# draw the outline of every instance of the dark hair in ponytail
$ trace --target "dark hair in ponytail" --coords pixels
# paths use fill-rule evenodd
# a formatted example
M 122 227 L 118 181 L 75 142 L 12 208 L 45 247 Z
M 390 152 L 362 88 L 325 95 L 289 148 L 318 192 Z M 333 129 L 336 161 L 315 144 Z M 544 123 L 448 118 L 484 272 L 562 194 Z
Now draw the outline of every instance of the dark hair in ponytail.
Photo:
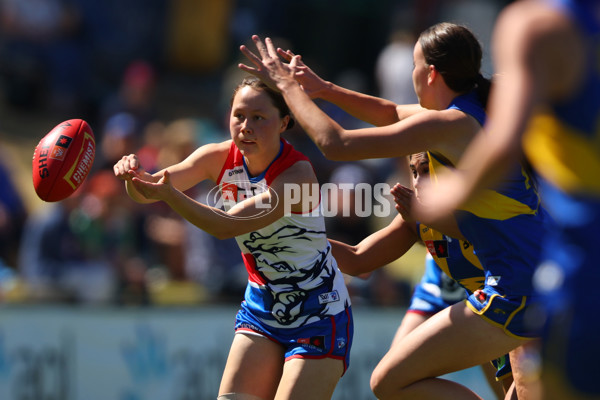
M 480 73 L 477 78 L 476 83 L 476 87 L 475 87 L 480 103 L 487 109 L 487 104 L 491 88 L 492 82 L 491 80 L 486 78 Z
M 491 81 L 483 76 L 480 72 L 482 57 L 482 48 L 474 34 L 466 27 L 450 23 L 440 23 L 430 27 L 421 33 L 419 40 L 426 62 L 430 65 L 434 65 L 436 69 L 442 76 L 449 88 L 459 93 L 465 93 L 475 89 L 482 104 L 486 106 L 491 85 Z

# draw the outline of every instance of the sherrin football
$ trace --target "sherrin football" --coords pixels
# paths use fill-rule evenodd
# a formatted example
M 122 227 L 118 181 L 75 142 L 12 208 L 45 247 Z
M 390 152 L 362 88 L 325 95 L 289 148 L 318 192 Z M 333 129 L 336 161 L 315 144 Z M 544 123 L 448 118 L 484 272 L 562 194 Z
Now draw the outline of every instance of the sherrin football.
M 54 202 L 62 200 L 73 194 L 81 185 L 91 170 L 95 155 L 95 140 L 93 132 L 88 123 L 81 119 L 70 119 L 59 124 L 40 140 L 34 151 L 32 165 L 32 171 L 33 185 L 39 198 L 47 202 Z

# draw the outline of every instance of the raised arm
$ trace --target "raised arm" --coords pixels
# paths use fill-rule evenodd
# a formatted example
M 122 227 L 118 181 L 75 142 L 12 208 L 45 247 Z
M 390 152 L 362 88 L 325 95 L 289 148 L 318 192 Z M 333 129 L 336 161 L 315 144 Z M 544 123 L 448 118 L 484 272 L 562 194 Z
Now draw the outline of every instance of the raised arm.
M 493 34 L 492 48 L 498 74 L 491 92 L 488 109 L 488 119 L 483 131 L 477 135 L 458 164 L 458 172 L 439 177 L 437 186 L 431 189 L 432 204 L 418 207 L 416 215 L 421 218 L 439 218 L 461 206 L 483 188 L 491 186 L 503 177 L 508 166 L 519 160 L 522 154 L 521 139 L 527 124 L 535 108 L 551 100 L 563 96 L 576 86 L 582 64 L 582 45 L 571 22 L 564 16 L 541 5 L 528 1 L 516 3 L 508 7 L 500 16 Z
M 289 64 L 282 63 L 270 39 L 266 38 L 264 43 L 255 35 L 253 39 L 262 58 L 259 58 L 248 50 L 244 52 L 256 67 L 245 66 L 240 68 L 261 78 L 265 83 L 280 90 L 298 122 L 327 158 L 334 160 L 357 160 L 373 158 L 391 158 L 427 150 L 440 150 L 450 158 L 457 158 L 458 150 L 463 148 L 465 140 L 470 141 L 473 121 L 463 113 L 457 110 L 447 110 L 441 111 L 427 110 L 419 112 L 391 125 L 353 130 L 346 130 L 330 118 L 313 102 L 294 77 L 299 58 L 295 55 Z
M 352 276 L 357 276 L 362 274 L 371 272 L 390 263 L 404 255 L 419 239 L 416 232 L 415 224 L 404 221 L 401 215 L 397 215 L 394 219 L 388 226 L 372 234 L 356 245 L 350 245 L 345 243 L 330 239 L 332 246 L 332 252 L 336 260 L 341 271 Z
M 338 106 L 351 115 L 361 120 L 376 126 L 389 125 L 416 113 L 424 110 L 419 104 L 405 105 L 398 105 L 389 100 L 365 94 L 341 87 L 331 82 L 324 80 L 319 76 L 302 61 L 301 57 L 297 56 L 296 68 L 294 76 L 305 92 L 312 98 L 319 98 L 334 104 Z M 278 48 L 277 53 L 290 63 L 296 55 L 289 50 L 285 51 Z M 248 49 L 242 46 L 240 50 L 250 58 Z M 247 70 L 247 66 L 242 64 L 240 68 Z

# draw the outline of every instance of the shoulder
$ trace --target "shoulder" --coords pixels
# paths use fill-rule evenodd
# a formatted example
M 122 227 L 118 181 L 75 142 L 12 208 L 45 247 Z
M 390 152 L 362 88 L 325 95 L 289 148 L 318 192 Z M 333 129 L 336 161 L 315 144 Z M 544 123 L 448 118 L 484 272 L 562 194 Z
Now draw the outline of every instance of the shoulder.
M 523 68 L 531 74 L 548 92 L 543 95 L 555 97 L 575 86 L 583 68 L 583 37 L 575 21 L 566 11 L 542 2 L 529 0 L 514 3 L 504 9 L 499 16 L 494 32 L 493 44 L 499 68 L 503 71 L 511 71 L 515 68 Z
M 232 140 L 222 142 L 218 143 L 211 143 L 203 145 L 195 150 L 188 158 L 187 161 L 194 163 L 203 160 L 208 160 L 212 162 L 219 162 L 219 164 L 224 163 L 228 155 L 232 149 Z
M 440 152 L 450 159 L 453 163 L 457 161 L 465 147 L 480 130 L 481 126 L 475 118 L 462 110 L 453 108 L 442 110 L 431 110 L 425 111 L 414 116 L 415 119 L 423 118 L 425 124 L 429 125 L 427 129 L 432 142 L 428 144 L 427 149 Z
M 417 121 L 421 121 L 425 123 L 438 124 L 444 124 L 442 125 L 450 124 L 451 129 L 453 124 L 458 128 L 467 121 L 469 121 L 468 114 L 456 108 L 448 108 L 450 109 L 438 110 L 426 110 L 412 116 L 411 119 Z
M 546 41 L 550 38 L 558 38 L 565 34 L 574 33 L 576 29 L 576 26 L 569 16 L 562 10 L 539 1 L 530 1 L 532 0 L 513 3 L 505 8 L 500 14 L 495 29 L 495 34 L 500 41 L 509 41 L 514 40 L 519 42 L 519 47 L 528 47 L 534 50 L 537 43 Z
M 278 175 L 274 182 L 293 183 L 301 184 L 304 183 L 318 183 L 316 177 L 313 167 L 308 160 L 298 160 L 292 164 Z
M 232 148 L 232 140 L 228 140 L 223 142 L 205 144 L 197 149 L 181 163 L 184 166 L 199 172 L 202 170 L 208 174 L 207 178 L 214 180 L 216 179 L 228 156 Z
M 292 196 L 294 200 L 291 205 L 292 212 L 297 213 L 306 213 L 318 207 L 320 200 L 320 187 L 312 166 L 307 160 L 301 160 L 294 163 L 280 173 L 271 183 L 270 188 L 277 193 L 277 196 L 290 202 Z

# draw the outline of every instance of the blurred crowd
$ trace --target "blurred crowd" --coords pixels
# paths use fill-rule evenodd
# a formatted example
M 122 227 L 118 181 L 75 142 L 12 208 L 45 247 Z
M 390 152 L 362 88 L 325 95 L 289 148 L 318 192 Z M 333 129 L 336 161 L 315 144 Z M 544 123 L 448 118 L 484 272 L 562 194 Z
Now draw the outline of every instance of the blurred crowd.
M 444 18 L 460 15 L 486 27 L 505 1 L 489 2 L 487 11 L 478 1 L 353 1 L 205 0 L 0 0 L 0 115 L 0 162 L 0 301 L 110 305 L 155 305 L 242 301 L 247 275 L 235 240 L 219 240 L 190 225 L 160 203 L 141 206 L 128 198 L 121 182 L 113 177 L 112 166 L 122 155 L 137 152 L 145 169 L 151 173 L 181 160 L 201 144 L 225 140 L 230 136 L 225 121 L 231 90 L 240 77 L 238 47 L 256 33 L 274 36 L 277 45 L 303 54 L 306 63 L 325 78 L 352 89 L 406 103 L 416 101 L 411 81 L 413 43 L 419 31 Z M 18 174 L 6 151 L 17 137 L 34 146 L 46 132 L 8 131 L 2 119 L 23 118 L 16 126 L 27 127 L 28 122 L 43 117 L 48 129 L 69 118 L 85 118 L 94 129 L 97 151 L 93 169 L 83 186 L 67 200 L 47 204 L 35 198 L 35 209 L 16 180 L 24 174 Z M 404 158 L 347 163 L 327 161 L 297 125 L 284 137 L 311 159 L 320 181 L 341 184 L 410 182 Z M 418 246 L 408 256 L 364 279 L 347 277 L 354 303 L 382 306 L 405 306 L 423 269 L 425 250 Z M 327 217 L 328 237 L 354 244 L 389 222 L 390 218 L 351 215 Z M 344 127 L 363 124 L 327 103 L 317 103 Z M 191 193 L 200 202 L 208 202 L 209 184 L 194 187 Z

